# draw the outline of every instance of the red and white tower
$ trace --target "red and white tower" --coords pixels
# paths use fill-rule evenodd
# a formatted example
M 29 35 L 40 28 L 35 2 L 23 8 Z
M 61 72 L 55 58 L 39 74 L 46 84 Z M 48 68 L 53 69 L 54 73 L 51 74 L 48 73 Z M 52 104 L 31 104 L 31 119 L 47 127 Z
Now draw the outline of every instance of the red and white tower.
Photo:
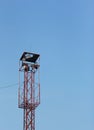
M 27 52 L 24 52 L 21 57 L 19 61 L 19 82 L 18 99 L 18 107 L 23 109 L 23 115 L 24 113 L 23 120 L 23 130 L 35 130 L 35 111 L 36 107 L 40 104 L 40 89 L 39 72 L 40 65 L 39 63 L 40 59 L 40 55 L 38 54 L 31 53 Z

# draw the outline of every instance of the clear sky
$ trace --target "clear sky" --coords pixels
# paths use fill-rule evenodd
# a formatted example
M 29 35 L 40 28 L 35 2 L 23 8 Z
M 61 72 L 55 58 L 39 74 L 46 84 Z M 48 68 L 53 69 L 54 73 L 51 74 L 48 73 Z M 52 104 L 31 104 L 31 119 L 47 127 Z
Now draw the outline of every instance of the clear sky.
M 40 53 L 41 57 L 41 71 L 40 75 L 41 79 L 41 105 L 37 108 L 36 113 L 36 130 L 94 130 L 94 1 L 92 0 L 1 0 L 0 3 L 0 87 L 6 86 L 12 84 L 18 83 L 18 72 L 19 66 L 18 66 L 20 55 L 25 51 Z M 20 109 L 18 109 L 18 100 L 17 96 L 18 86 L 5 89 L 0 89 L 0 130 L 23 130 L 23 111 Z

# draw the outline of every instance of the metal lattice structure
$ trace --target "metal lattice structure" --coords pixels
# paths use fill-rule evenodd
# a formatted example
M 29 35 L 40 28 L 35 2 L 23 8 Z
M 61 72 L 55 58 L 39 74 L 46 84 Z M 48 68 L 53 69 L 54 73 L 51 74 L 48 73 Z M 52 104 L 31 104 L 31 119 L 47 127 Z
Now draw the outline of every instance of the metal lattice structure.
M 39 64 L 40 59 L 40 55 L 38 54 L 31 53 L 27 52 L 24 52 L 21 57 L 19 61 L 19 82 L 18 99 L 18 107 L 23 109 L 24 114 L 23 119 L 23 130 L 35 130 L 35 111 L 36 107 L 40 104 L 40 87 L 39 74 L 40 62 Z

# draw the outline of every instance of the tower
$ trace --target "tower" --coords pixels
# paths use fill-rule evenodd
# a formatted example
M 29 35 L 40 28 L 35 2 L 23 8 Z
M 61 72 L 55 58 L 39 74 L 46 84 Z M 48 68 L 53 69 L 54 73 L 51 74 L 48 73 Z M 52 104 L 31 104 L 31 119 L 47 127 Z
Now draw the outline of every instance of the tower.
M 37 108 L 40 103 L 40 89 L 39 72 L 40 65 L 39 63 L 40 59 L 40 55 L 38 54 L 26 52 L 24 52 L 21 57 L 19 61 L 19 81 L 18 98 L 18 107 L 23 109 L 23 130 L 35 130 L 35 112 L 36 106 Z

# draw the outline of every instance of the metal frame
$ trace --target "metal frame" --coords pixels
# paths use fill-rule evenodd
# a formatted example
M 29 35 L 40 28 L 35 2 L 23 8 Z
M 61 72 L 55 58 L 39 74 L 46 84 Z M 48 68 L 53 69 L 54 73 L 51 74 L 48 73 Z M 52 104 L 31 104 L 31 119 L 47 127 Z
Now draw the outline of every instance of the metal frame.
M 31 53 L 27 52 L 24 52 L 21 57 L 19 63 L 19 82 L 18 99 L 18 107 L 23 109 L 24 116 L 23 117 L 23 130 L 35 130 L 35 111 L 36 107 L 40 104 L 40 87 L 39 74 L 40 62 L 39 64 L 40 59 L 40 55 L 38 54 Z M 23 84 L 21 87 L 21 83 L 23 79 Z

